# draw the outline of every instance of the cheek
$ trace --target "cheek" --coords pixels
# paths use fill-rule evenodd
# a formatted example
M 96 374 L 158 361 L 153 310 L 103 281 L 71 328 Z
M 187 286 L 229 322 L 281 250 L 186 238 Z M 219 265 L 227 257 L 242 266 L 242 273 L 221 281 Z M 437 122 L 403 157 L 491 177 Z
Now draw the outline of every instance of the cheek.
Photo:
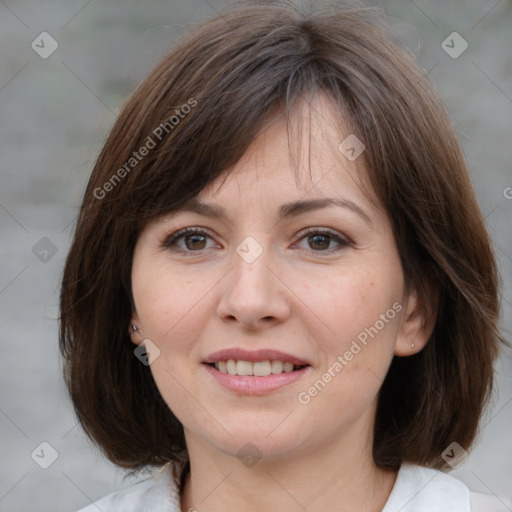
M 206 299 L 205 294 L 212 286 L 206 278 L 198 278 L 197 272 L 192 276 L 184 272 L 176 272 L 176 268 L 170 268 L 169 264 L 164 261 L 153 260 L 150 264 L 144 264 L 144 258 L 142 254 L 140 258 L 135 257 L 132 272 L 132 287 L 136 310 L 144 333 L 149 338 L 160 344 L 172 339 L 178 339 L 187 340 L 183 336 L 183 332 L 190 332 L 191 328 L 200 323 L 201 312 Z
M 194 352 L 195 342 L 209 317 L 205 310 L 209 305 L 204 293 L 212 287 L 206 278 L 191 277 L 182 272 L 178 273 L 165 262 L 153 261 L 146 265 L 144 258 L 134 258 L 132 274 L 132 287 L 136 309 L 145 337 L 155 343 L 160 351 L 158 356 L 149 366 L 157 387 L 164 400 L 181 422 L 197 415 L 206 425 L 210 420 L 190 397 L 189 392 L 196 396 L 197 392 L 194 388 L 194 381 L 188 373 L 190 359 L 194 360 L 198 357 Z
M 393 357 L 393 351 L 400 318 L 400 281 L 398 277 L 391 279 L 382 273 L 378 267 L 374 267 L 344 275 L 329 281 L 329 287 L 319 287 L 311 298 L 312 304 L 316 304 L 318 315 L 330 328 L 322 338 L 316 337 L 318 348 L 323 352 L 322 363 L 319 369 L 319 375 L 306 384 L 299 399 L 310 400 L 312 414 L 323 418 L 327 407 L 331 415 L 349 423 L 361 415 L 373 403 L 385 377 Z
M 396 270 L 393 264 L 382 262 L 382 265 L 373 264 L 361 265 L 348 271 L 335 272 L 319 286 L 307 285 L 307 304 L 328 329 L 321 329 L 326 333 L 322 340 L 321 348 L 326 354 L 326 363 L 332 363 L 337 356 L 351 350 L 354 354 L 349 365 L 353 368 L 374 366 L 376 371 L 386 366 L 392 354 L 399 323 L 399 306 L 402 295 L 401 269 Z M 360 351 L 353 342 L 361 347 Z M 313 337 L 315 331 L 311 328 Z

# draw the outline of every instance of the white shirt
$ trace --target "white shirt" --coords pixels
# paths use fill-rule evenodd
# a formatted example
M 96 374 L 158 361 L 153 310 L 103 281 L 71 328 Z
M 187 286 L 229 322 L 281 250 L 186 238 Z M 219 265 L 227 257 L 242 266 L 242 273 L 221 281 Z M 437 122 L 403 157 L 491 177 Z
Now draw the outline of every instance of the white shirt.
M 493 496 L 471 492 L 464 483 L 445 473 L 405 462 L 399 470 L 393 489 L 382 512 L 511 512 L 509 508 L 497 498 Z M 79 512 L 149 512 L 181 512 L 180 506 L 179 485 L 183 467 L 169 464 L 154 472 L 152 477 L 122 490 L 110 494 L 83 508 Z

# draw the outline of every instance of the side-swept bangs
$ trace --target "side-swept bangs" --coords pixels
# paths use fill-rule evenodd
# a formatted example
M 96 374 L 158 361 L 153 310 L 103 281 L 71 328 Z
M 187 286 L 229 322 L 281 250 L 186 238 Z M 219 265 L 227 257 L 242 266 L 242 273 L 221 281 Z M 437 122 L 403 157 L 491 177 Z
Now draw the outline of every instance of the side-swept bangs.
M 240 6 L 198 27 L 162 59 L 124 105 L 105 143 L 86 189 L 62 281 L 60 347 L 65 359 L 65 378 L 78 417 L 86 432 L 116 465 L 136 469 L 186 457 L 182 427 L 160 396 L 149 369 L 135 359 L 127 331 L 132 312 L 130 277 L 133 252 L 139 233 L 149 220 L 177 209 L 234 166 L 275 112 L 290 119 L 299 100 L 309 105 L 320 90 L 332 100 L 343 122 L 367 147 L 360 158 L 379 203 L 391 219 L 407 283 L 417 291 L 424 311 L 437 315 L 437 324 L 426 348 L 413 357 L 395 358 L 380 393 L 374 437 L 374 459 L 382 467 L 397 468 L 403 460 L 442 468 L 441 452 L 454 440 L 467 449 L 475 439 L 480 415 L 492 389 L 493 364 L 501 337 L 498 331 L 498 277 L 491 245 L 448 114 L 426 78 L 409 55 L 393 44 L 373 10 L 337 7 L 322 13 L 306 13 L 284 2 L 263 2 Z

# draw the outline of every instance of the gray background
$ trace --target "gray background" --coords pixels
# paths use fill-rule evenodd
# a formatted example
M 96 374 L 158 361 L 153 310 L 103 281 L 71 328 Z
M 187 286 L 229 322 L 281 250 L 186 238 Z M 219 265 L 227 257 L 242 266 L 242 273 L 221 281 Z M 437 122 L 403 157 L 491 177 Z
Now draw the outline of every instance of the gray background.
M 57 308 L 59 280 L 85 183 L 104 139 L 128 95 L 188 26 L 215 14 L 226 3 L 219 0 L 168 1 L 100 0 L 38 1 L 0 0 L 0 224 L 1 228 L 0 305 L 1 310 L 0 407 L 0 511 L 73 511 L 97 498 L 134 481 L 123 479 L 124 472 L 107 463 L 75 424 L 74 416 L 63 386 L 57 343 Z M 376 0 L 363 5 L 382 5 L 391 19 L 396 34 L 413 51 L 446 102 L 458 132 L 484 215 L 494 240 L 504 282 L 502 324 L 510 338 L 512 305 L 512 188 L 511 156 L 512 112 L 512 1 L 508 0 Z M 509 352 L 501 357 L 496 366 L 498 386 L 476 447 L 468 459 L 454 473 L 474 490 L 495 494 L 512 508 L 512 360 Z M 461 34 L 470 47 L 457 59 L 451 58 L 440 45 L 453 30 Z M 43 440 L 49 443 L 59 456 L 48 469 L 42 469 L 30 456 Z M 30 46 L 46 30 L 60 45 L 51 56 L 43 60 Z M 39 452 L 38 462 L 49 461 L 50 450 Z

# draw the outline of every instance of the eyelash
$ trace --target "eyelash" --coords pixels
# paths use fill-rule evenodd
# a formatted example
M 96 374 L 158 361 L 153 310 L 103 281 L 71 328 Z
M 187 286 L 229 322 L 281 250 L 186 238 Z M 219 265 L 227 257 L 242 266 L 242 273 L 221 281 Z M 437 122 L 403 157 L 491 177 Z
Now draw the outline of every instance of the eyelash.
M 177 249 L 175 244 L 181 239 L 183 239 L 187 236 L 196 235 L 204 236 L 209 238 L 213 238 L 208 232 L 203 229 L 197 228 L 184 228 L 165 237 L 163 244 L 163 247 L 167 248 L 179 253 L 188 254 L 196 252 L 201 253 L 206 249 L 200 249 L 196 251 L 178 248 Z M 315 253 L 331 255 L 333 253 L 343 249 L 352 244 L 349 240 L 341 236 L 334 231 L 324 228 L 308 228 L 300 234 L 300 240 L 312 235 L 317 235 L 328 236 L 333 241 L 337 242 L 339 245 L 336 249 L 318 250 L 308 250 Z M 304 249 L 298 249 L 302 251 L 308 251 Z

